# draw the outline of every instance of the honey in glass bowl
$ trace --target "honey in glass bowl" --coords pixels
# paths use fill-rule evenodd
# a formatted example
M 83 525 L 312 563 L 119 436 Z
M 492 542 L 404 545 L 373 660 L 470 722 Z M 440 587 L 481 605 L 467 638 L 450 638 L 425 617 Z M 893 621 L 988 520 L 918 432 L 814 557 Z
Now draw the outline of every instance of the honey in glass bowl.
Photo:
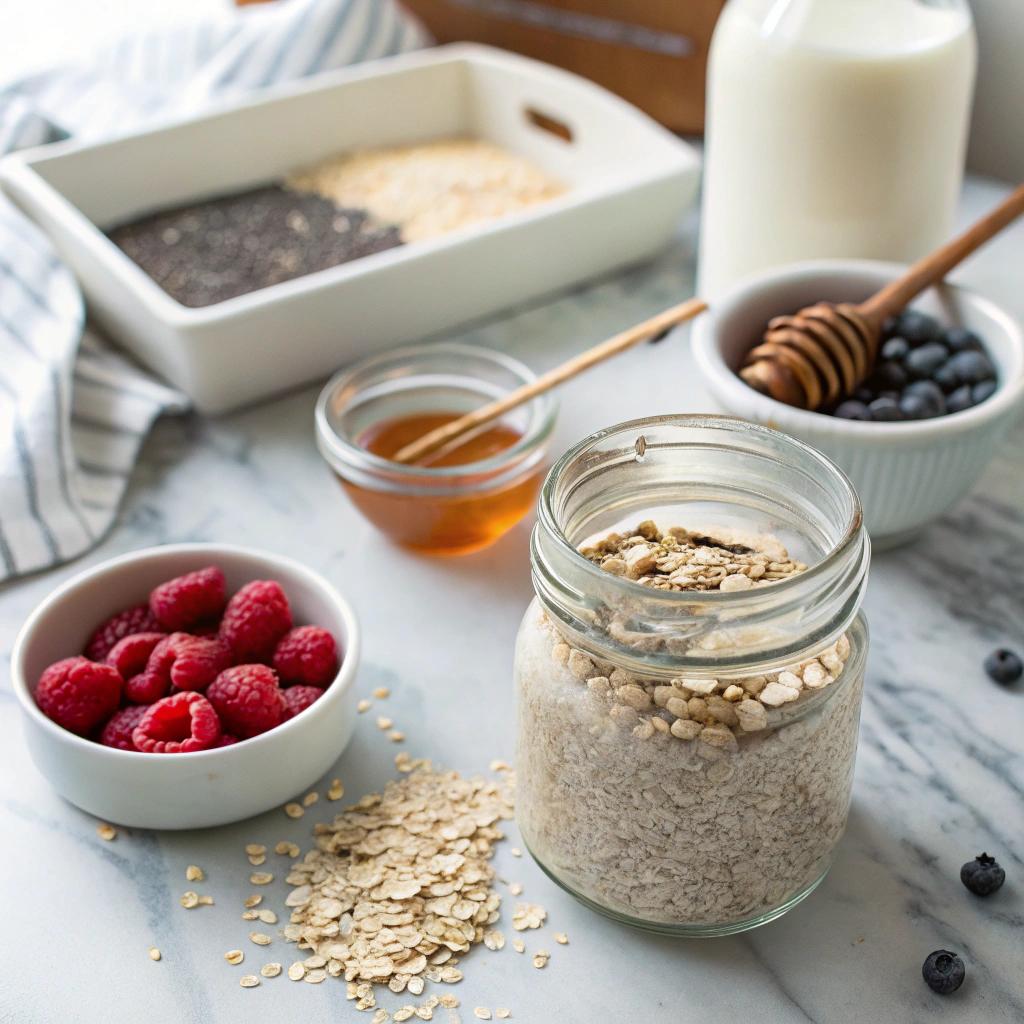
M 533 379 L 532 373 L 519 362 L 495 351 L 457 344 L 407 347 L 369 360 L 335 377 L 326 387 L 317 406 L 317 439 L 321 451 L 360 513 L 395 542 L 425 553 L 456 554 L 480 549 L 497 540 L 532 509 L 545 472 L 547 451 L 555 416 L 554 400 L 545 394 L 468 436 L 463 444 L 410 466 L 389 459 L 408 443 Z

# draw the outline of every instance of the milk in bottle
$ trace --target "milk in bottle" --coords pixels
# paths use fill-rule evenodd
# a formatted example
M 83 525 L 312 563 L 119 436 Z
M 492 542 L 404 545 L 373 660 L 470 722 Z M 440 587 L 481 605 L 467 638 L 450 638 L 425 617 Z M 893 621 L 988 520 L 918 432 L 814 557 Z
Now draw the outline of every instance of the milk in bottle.
M 910 262 L 940 244 L 951 230 L 961 178 L 975 68 L 975 40 L 971 16 L 964 0 L 728 0 L 714 33 L 709 59 L 705 174 L 699 272 L 699 293 L 709 298 L 746 273 L 781 263 L 810 258 L 861 257 Z

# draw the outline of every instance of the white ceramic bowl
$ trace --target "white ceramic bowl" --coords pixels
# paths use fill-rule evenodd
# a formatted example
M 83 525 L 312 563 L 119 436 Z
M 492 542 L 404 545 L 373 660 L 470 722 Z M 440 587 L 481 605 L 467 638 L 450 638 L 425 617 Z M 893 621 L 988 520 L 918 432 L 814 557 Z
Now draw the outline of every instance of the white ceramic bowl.
M 747 386 L 735 372 L 771 317 L 796 311 L 818 300 L 860 302 L 906 270 L 902 265 L 867 260 L 827 260 L 786 265 L 748 277 L 729 290 L 695 323 L 692 342 L 697 365 L 711 394 L 727 412 L 770 426 L 815 446 L 848 474 L 860 495 L 867 528 L 877 549 L 911 540 L 923 526 L 947 510 L 971 489 L 1020 412 L 1024 395 L 1024 334 L 1014 318 L 991 302 L 962 287 L 945 284 L 929 290 L 911 305 L 915 308 L 978 333 L 998 370 L 999 388 L 990 399 L 966 411 L 930 420 L 884 423 L 852 421 L 800 410 L 774 400 Z
M 359 627 L 351 607 L 332 585 L 310 569 L 290 559 L 241 547 L 213 544 L 182 544 L 148 549 L 118 557 L 78 575 L 54 591 L 28 618 L 11 653 L 14 688 L 22 707 L 29 751 L 39 770 L 67 800 L 102 819 L 127 826 L 164 829 L 207 827 L 247 818 L 293 799 L 327 771 L 351 739 L 357 713 L 353 683 L 360 655 Z M 225 572 L 229 596 L 252 579 L 278 579 L 288 597 L 297 624 L 319 624 L 334 634 L 343 655 L 339 673 L 320 699 L 294 718 L 271 731 L 232 746 L 189 754 L 161 755 L 122 751 L 80 737 L 51 722 L 39 709 L 32 694 L 42 672 L 52 662 L 79 654 L 96 626 L 123 608 L 145 601 L 151 589 L 163 581 L 214 563 Z

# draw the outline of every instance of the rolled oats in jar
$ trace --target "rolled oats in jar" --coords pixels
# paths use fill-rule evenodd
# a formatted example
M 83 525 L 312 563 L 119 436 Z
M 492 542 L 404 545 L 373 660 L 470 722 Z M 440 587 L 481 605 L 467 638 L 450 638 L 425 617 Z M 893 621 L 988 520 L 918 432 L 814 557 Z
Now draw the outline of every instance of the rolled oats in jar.
M 815 450 L 765 427 L 717 417 L 679 416 L 633 421 L 596 434 L 571 449 L 553 469 L 544 487 L 531 551 L 536 598 L 525 615 L 517 643 L 517 819 L 530 850 L 548 874 L 585 904 L 627 923 L 681 935 L 714 935 L 740 931 L 778 917 L 813 890 L 828 869 L 845 826 L 853 775 L 867 639 L 866 623 L 860 611 L 870 553 L 856 494 L 844 474 Z

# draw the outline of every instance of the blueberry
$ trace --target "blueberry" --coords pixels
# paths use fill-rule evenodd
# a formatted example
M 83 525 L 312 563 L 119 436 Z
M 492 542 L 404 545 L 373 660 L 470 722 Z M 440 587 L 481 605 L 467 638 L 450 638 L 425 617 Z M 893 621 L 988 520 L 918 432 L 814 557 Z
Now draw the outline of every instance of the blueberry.
M 962 411 L 971 407 L 975 404 L 972 395 L 971 385 L 963 384 L 946 397 L 946 408 L 948 413 L 954 413 Z M 984 385 L 978 385 L 979 388 Z
M 976 334 L 966 329 L 959 327 L 947 328 L 944 333 L 943 340 L 947 347 L 954 353 L 966 350 L 983 350 L 983 344 Z
M 994 380 L 986 380 L 974 385 L 971 392 L 973 404 L 979 404 L 989 398 L 997 390 L 997 382 Z
M 931 341 L 940 339 L 943 330 L 937 319 L 914 310 L 907 309 L 899 316 L 898 333 L 907 340 L 912 347 Z
M 898 403 L 901 396 L 901 390 L 885 389 L 877 392 L 876 398 L 885 398 L 890 399 Z
M 858 401 L 868 404 L 877 397 L 874 391 L 870 387 L 862 386 L 855 390 L 852 397 Z
M 944 415 L 946 411 L 945 398 L 940 388 L 933 381 L 916 381 L 905 389 L 899 403 L 899 408 L 906 419 L 926 419 Z
M 873 415 L 867 404 L 854 398 L 843 402 L 836 408 L 833 414 L 836 417 L 851 420 L 858 420 L 869 421 L 873 419 Z
M 928 956 L 922 967 L 922 975 L 927 985 L 934 991 L 943 995 L 952 993 L 960 987 L 965 977 L 965 966 L 961 958 L 955 953 L 944 950 L 937 950 Z
M 880 351 L 880 355 L 883 360 L 901 360 L 907 355 L 910 350 L 910 346 L 906 339 L 899 336 L 895 336 L 888 339 L 882 346 Z
M 934 372 L 949 359 L 949 350 L 939 342 L 928 342 L 909 352 L 902 362 L 910 377 L 917 379 L 930 378 Z
M 951 367 L 958 375 L 961 383 L 977 384 L 983 381 L 995 379 L 996 375 L 994 367 L 986 354 L 982 352 L 971 350 L 966 350 L 953 355 L 949 360 Z
M 1005 871 L 998 864 L 994 858 L 983 853 L 974 860 L 963 865 L 960 872 L 961 881 L 971 892 L 979 896 L 986 896 L 1000 888 L 1005 880 Z
M 965 383 L 961 378 L 957 363 L 951 358 L 942 363 L 931 375 L 933 380 L 947 393 L 954 391 Z
M 900 389 L 908 382 L 908 375 L 902 364 L 894 360 L 880 362 L 875 370 L 874 381 L 880 389 Z
M 893 397 L 880 397 L 870 403 L 869 408 L 874 420 L 881 421 L 894 421 L 903 420 L 904 416 L 900 408 L 900 404 Z
M 1024 673 L 1024 664 L 1016 653 L 1007 649 L 997 649 L 984 660 L 984 669 L 991 679 L 1003 685 L 1008 685 L 1017 681 Z
M 883 322 L 881 328 L 881 339 L 887 339 L 895 335 L 898 327 L 899 319 L 897 316 L 889 316 Z

